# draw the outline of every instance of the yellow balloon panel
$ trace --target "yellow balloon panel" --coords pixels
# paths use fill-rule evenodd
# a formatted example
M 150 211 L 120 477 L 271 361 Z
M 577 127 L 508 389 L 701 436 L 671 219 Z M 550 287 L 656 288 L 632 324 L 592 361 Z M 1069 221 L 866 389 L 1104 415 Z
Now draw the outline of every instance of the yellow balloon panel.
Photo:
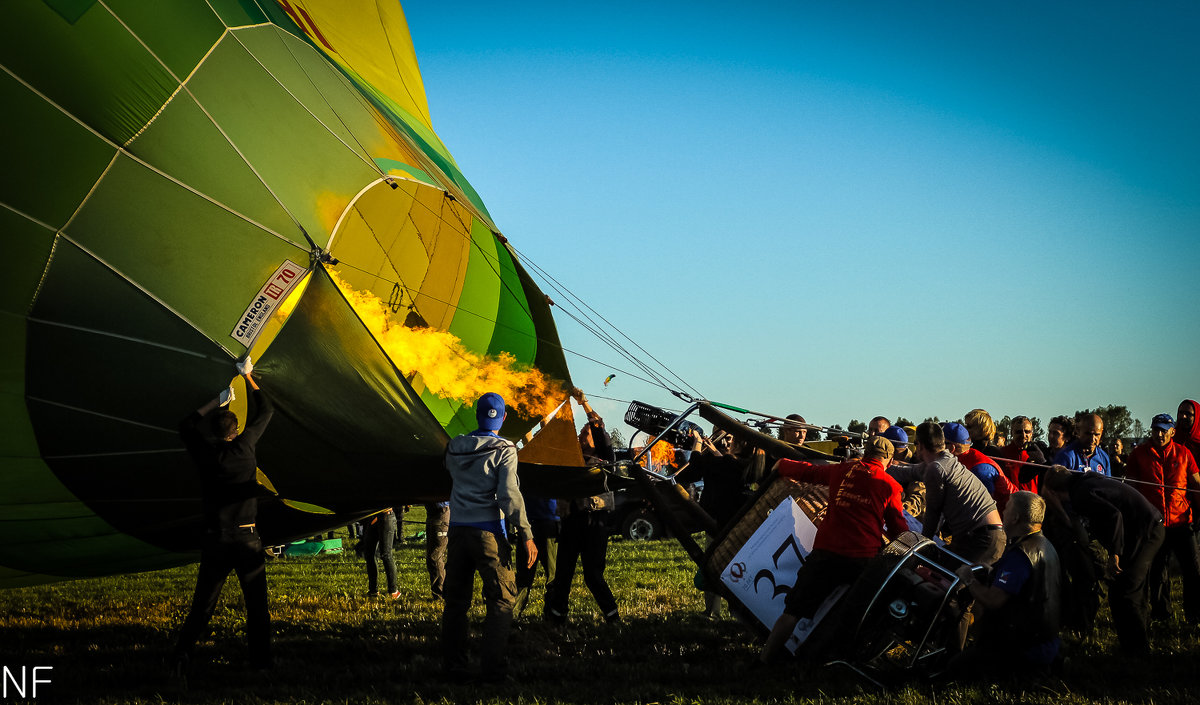
M 449 202 L 443 191 L 410 181 L 397 180 L 395 190 L 382 181 L 360 195 L 345 214 L 333 239 L 331 253 L 343 264 L 335 269 L 344 282 L 357 290 L 369 292 L 390 305 L 396 322 L 404 322 L 411 303 L 424 321 L 435 328 L 446 329 L 453 318 L 469 257 L 470 239 L 462 220 L 463 214 L 444 207 Z

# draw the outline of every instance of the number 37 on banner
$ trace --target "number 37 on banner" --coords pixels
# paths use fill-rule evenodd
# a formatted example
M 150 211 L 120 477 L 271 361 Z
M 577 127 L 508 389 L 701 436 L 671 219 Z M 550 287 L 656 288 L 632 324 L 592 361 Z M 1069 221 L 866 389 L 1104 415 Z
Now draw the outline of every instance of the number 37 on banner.
M 722 572 L 721 579 L 728 589 L 769 629 L 782 613 L 786 596 L 794 584 L 797 573 L 812 548 L 817 528 L 790 496 L 773 510 Z M 795 650 L 815 624 L 803 624 L 806 620 L 802 620 L 803 632 L 788 642 L 788 647 Z

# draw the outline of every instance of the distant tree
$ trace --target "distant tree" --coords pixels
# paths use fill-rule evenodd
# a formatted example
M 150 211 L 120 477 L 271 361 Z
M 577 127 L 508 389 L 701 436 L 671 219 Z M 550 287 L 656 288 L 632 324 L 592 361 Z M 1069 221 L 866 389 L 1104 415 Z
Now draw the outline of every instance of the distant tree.
M 922 423 L 932 422 L 935 423 L 940 423 L 940 419 L 936 416 L 932 416 L 934 417 L 926 417 L 923 421 Z
M 822 435 L 821 431 L 814 429 L 810 429 L 806 436 L 806 442 L 811 441 L 817 441 L 822 440 Z
M 996 427 L 996 437 L 1003 436 L 1007 439 L 1011 437 L 1011 418 L 1008 414 L 1000 418 L 992 417 Z
M 610 432 L 612 446 L 615 448 L 622 448 L 626 447 L 626 440 L 619 429 L 615 429 Z
M 1077 416 L 1081 414 L 1095 414 L 1101 417 L 1104 423 L 1104 434 L 1107 439 L 1128 438 L 1133 428 L 1133 418 L 1125 405 L 1110 405 L 1088 410 L 1086 409 L 1080 412 L 1076 412 Z
M 867 423 L 852 418 L 848 425 L 847 430 L 852 433 L 861 433 L 867 431 Z
M 1033 440 L 1043 440 L 1043 436 L 1044 432 L 1039 418 L 1035 417 L 1030 417 L 1031 424 L 1032 424 Z
M 1140 419 L 1135 419 L 1133 423 L 1133 437 L 1135 441 L 1140 442 L 1145 436 L 1145 431 L 1143 423 Z
M 900 416 L 895 420 L 894 425 L 903 427 L 904 426 L 916 426 L 913 422 L 902 416 Z

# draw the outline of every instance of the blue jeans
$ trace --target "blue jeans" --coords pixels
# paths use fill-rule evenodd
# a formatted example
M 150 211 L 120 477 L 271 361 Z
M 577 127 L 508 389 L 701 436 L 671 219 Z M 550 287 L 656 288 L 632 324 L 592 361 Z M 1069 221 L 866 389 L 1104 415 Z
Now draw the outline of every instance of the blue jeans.
M 387 583 L 388 594 L 396 592 L 397 588 L 393 547 L 397 531 L 397 521 L 395 513 L 390 511 L 384 514 L 369 518 L 363 535 L 364 555 L 366 562 L 369 593 L 377 593 L 378 587 L 376 556 L 378 555 L 382 562 Z

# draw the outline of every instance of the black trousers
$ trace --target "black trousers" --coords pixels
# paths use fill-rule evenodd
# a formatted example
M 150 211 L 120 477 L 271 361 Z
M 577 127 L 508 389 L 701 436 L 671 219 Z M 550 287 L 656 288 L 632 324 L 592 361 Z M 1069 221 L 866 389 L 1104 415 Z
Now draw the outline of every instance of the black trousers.
M 1187 621 L 1193 624 L 1200 622 L 1200 561 L 1198 561 L 1196 540 L 1189 524 L 1183 523 L 1166 528 L 1165 538 L 1150 570 L 1150 596 L 1153 615 L 1160 617 L 1166 617 L 1172 614 L 1169 575 L 1169 565 L 1171 554 L 1176 557 L 1183 579 L 1183 598 L 1184 614 Z
M 545 574 L 546 594 L 548 594 L 556 570 L 558 546 L 559 521 L 548 520 L 531 523 L 531 528 L 535 545 L 538 553 L 534 566 L 526 567 L 527 558 L 523 549 L 518 550 L 517 555 L 516 577 L 517 595 L 514 613 L 518 617 L 522 614 L 528 603 L 530 591 L 535 581 L 538 566 L 541 565 Z M 548 601 L 544 600 L 543 614 L 545 617 Z
M 271 660 L 271 633 L 265 565 L 261 539 L 251 528 L 236 533 L 214 534 L 206 538 L 202 551 L 200 567 L 191 608 L 179 635 L 175 651 L 178 656 L 190 657 L 198 640 L 204 636 L 228 574 L 233 570 L 238 577 L 243 593 L 247 615 L 246 627 L 250 662 L 256 665 L 269 665 Z
M 569 598 L 577 562 L 582 563 L 585 584 L 594 597 L 601 612 L 607 621 L 615 620 L 620 616 L 615 598 L 604 577 L 609 539 L 608 511 L 574 511 L 562 519 L 558 543 L 557 563 L 554 576 L 547 593 L 546 617 L 553 621 L 565 620 L 569 611 Z
M 1114 626 L 1122 651 L 1134 654 L 1149 654 L 1148 624 L 1149 620 L 1149 595 L 1148 578 L 1164 540 L 1164 528 L 1160 521 L 1151 529 L 1141 544 L 1137 552 L 1124 558 L 1120 564 L 1121 571 L 1114 579 L 1108 590 L 1108 596 Z M 1128 544 L 1132 537 L 1125 537 Z

